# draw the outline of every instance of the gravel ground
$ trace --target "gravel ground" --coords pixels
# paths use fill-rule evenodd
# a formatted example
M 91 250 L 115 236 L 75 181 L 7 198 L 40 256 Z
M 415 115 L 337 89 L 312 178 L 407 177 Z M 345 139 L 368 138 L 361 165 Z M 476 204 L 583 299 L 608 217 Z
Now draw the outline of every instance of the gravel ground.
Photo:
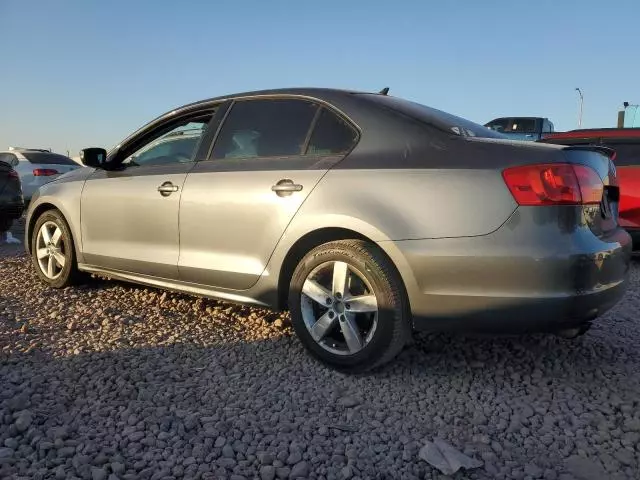
M 95 280 L 83 287 L 53 292 L 37 282 L 21 246 L 0 246 L 0 478 L 78 478 L 94 480 L 196 478 L 208 479 L 367 478 L 446 478 L 417 456 L 422 445 L 438 436 L 484 464 L 481 468 L 456 473 L 453 478 L 577 479 L 640 478 L 640 389 L 639 262 L 632 267 L 630 290 L 624 300 L 581 339 L 569 341 L 546 335 L 492 338 L 437 335 L 420 337 L 384 370 L 357 377 L 332 372 L 310 359 L 295 339 L 283 315 L 114 282 Z

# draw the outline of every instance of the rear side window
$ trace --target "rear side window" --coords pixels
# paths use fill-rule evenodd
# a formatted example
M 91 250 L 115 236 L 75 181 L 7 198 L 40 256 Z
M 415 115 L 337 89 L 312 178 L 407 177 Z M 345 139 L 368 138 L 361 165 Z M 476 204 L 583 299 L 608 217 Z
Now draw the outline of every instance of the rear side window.
M 357 140 L 358 134 L 356 130 L 344 120 L 328 110 L 323 108 L 313 130 L 307 150 L 307 155 L 332 155 L 345 154 L 350 150 Z
M 289 99 L 242 100 L 234 103 L 218 135 L 212 154 L 213 159 L 272 157 L 294 156 L 301 155 L 312 122 L 317 110 L 318 106 L 308 101 Z
M 21 151 L 22 155 L 31 163 L 35 164 L 58 165 L 79 165 L 68 157 L 58 154 L 47 152 L 41 152 Z

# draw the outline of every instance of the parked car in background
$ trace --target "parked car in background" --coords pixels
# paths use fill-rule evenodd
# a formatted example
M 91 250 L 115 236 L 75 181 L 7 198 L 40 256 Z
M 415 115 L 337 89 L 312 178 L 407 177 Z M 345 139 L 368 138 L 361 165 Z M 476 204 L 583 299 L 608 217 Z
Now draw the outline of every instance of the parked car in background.
M 7 151 L 0 151 L 0 160 L 12 166 L 19 175 L 21 181 L 25 202 L 29 202 L 34 192 L 41 186 L 55 179 L 60 175 L 81 167 L 81 166 L 66 156 L 42 149 L 17 148 L 13 148 Z
M 415 330 L 555 331 L 570 337 L 584 332 L 592 320 L 616 304 L 625 291 L 631 246 L 629 235 L 617 225 L 618 190 L 612 161 L 598 149 L 513 142 L 478 124 L 414 102 L 375 93 L 322 89 L 282 89 L 225 96 L 189 104 L 154 119 L 110 151 L 91 147 L 81 153 L 85 167 L 45 185 L 34 195 L 27 214 L 25 244 L 39 278 L 56 289 L 71 285 L 82 271 L 230 301 L 290 310 L 293 328 L 311 355 L 339 370 L 364 371 L 393 359 Z M 159 149 L 151 155 L 149 147 L 199 126 L 198 140 L 187 149 Z
M 10 164 L 0 160 L 0 234 L 9 230 L 14 220 L 20 218 L 23 212 L 24 204 L 20 180 L 17 173 Z
M 567 145 L 596 145 L 610 147 L 616 152 L 613 160 L 617 170 L 617 176 L 620 187 L 619 215 L 620 223 L 630 234 L 633 240 L 634 250 L 640 250 L 640 128 L 604 128 L 600 129 L 584 129 L 561 132 L 546 135 L 540 142 Z
M 549 133 L 554 131 L 554 125 L 548 118 L 538 117 L 501 117 L 493 120 L 485 124 L 486 127 L 508 136 L 509 138 L 518 140 L 535 141 L 540 139 L 543 134 Z

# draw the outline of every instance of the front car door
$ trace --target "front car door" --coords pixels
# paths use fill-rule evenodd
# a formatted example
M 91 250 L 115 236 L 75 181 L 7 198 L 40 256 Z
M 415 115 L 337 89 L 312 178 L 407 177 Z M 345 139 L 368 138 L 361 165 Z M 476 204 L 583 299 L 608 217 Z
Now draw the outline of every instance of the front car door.
M 324 174 L 353 148 L 359 136 L 357 129 L 329 107 L 304 98 L 253 98 L 233 101 L 220 128 L 211 153 L 205 161 L 199 161 L 187 177 L 181 202 L 179 274 L 182 281 L 211 287 L 238 290 L 249 289 L 264 273 L 269 259 L 291 219 Z
M 179 235 L 178 226 L 180 199 L 184 182 L 189 171 L 193 166 L 200 139 L 212 116 L 212 111 L 192 112 L 180 118 L 173 118 L 133 137 L 107 159 L 107 169 L 99 169 L 88 178 L 83 189 L 81 201 L 81 222 L 82 244 L 85 263 L 94 267 L 176 280 L 178 276 Z

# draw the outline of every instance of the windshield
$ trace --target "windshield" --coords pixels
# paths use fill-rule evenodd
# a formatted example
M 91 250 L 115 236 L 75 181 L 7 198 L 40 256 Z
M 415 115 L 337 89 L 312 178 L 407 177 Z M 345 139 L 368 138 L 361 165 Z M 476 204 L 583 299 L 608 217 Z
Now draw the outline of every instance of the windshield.
M 390 96 L 375 94 L 358 94 L 369 97 L 373 101 L 388 108 L 392 109 L 418 120 L 429 124 L 444 131 L 458 135 L 463 136 L 494 138 L 505 138 L 504 136 L 481 125 L 457 116 L 414 102 Z

